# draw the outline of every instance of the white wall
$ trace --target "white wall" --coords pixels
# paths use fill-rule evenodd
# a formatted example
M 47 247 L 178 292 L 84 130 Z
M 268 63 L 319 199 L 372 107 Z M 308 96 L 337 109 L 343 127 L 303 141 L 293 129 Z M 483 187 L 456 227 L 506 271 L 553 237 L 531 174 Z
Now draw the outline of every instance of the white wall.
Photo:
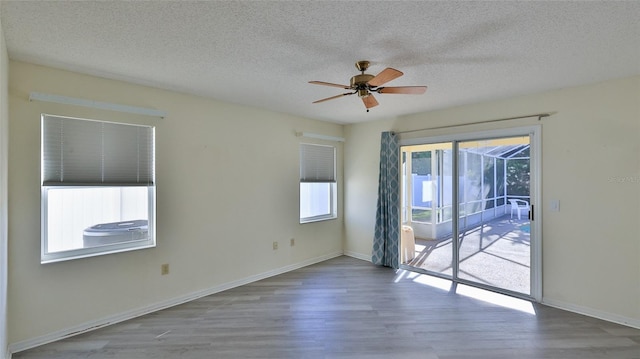
M 378 150 L 380 132 L 388 130 L 403 131 L 465 123 L 545 112 L 558 112 L 551 117 L 542 120 L 542 152 L 543 300 L 548 304 L 640 327 L 640 187 L 640 76 L 585 86 L 413 115 L 397 119 L 351 125 L 346 128 L 345 184 L 347 192 L 345 214 L 345 252 L 355 256 L 370 257 L 374 227 L 378 170 Z M 463 128 L 413 133 L 412 137 L 423 137 L 539 123 L 535 120 L 522 120 L 506 123 L 470 126 Z M 548 203 L 554 199 L 560 200 L 560 212 L 550 212 Z
M 7 284 L 8 260 L 7 251 L 8 247 L 7 242 L 7 234 L 8 208 L 7 193 L 8 143 L 8 120 L 9 116 L 8 111 L 8 58 L 5 40 L 2 28 L 2 24 L 0 22 L 0 357 L 4 357 L 7 350 Z
M 20 349 L 49 340 L 74 328 L 117 316 L 195 293 L 247 280 L 341 254 L 343 241 L 342 195 L 338 196 L 340 217 L 336 220 L 300 225 L 298 221 L 299 144 L 303 139 L 294 135 L 297 130 L 339 137 L 344 137 L 342 126 L 165 91 L 17 62 L 10 62 L 9 103 L 10 118 L 9 177 L 9 308 L 9 343 Z M 39 124 L 42 113 L 156 125 L 157 179 L 157 248 L 44 265 L 40 264 Z M 157 108 L 168 112 L 168 116 L 163 119 L 27 100 L 31 91 L 41 92 L 134 106 Z M 338 144 L 338 184 L 342 184 L 342 145 Z M 170 275 L 160 276 L 160 265 L 170 263 Z M 272 241 L 279 241 L 279 250 L 272 250 Z M 294 248 L 289 246 L 290 237 L 296 239 Z

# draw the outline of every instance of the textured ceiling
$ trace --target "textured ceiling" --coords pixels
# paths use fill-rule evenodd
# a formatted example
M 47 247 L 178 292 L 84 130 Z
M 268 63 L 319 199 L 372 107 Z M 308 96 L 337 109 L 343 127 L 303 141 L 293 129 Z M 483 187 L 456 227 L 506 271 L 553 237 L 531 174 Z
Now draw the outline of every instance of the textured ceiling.
M 350 2 L 148 1 L 3 1 L 1 7 L 3 28 L 10 58 L 85 73 L 194 94 L 301 116 L 340 123 L 353 123 L 538 92 L 640 74 L 640 2 L 390 2 Z M 376 74 L 386 67 L 397 68 L 406 74 L 386 85 L 391 86 L 428 85 L 425 95 L 376 94 L 380 105 L 367 114 L 361 101 L 355 95 L 317 104 L 311 102 L 341 93 L 342 89 L 308 84 L 309 79 L 348 85 L 349 78 L 358 73 L 354 66 L 356 60 L 370 60 L 372 65 L 368 73 Z

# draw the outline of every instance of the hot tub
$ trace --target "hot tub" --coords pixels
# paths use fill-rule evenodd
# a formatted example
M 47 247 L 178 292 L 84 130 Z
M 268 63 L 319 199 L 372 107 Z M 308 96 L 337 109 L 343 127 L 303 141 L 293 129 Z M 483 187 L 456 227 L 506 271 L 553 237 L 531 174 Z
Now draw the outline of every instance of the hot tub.
M 147 239 L 148 237 L 148 220 L 133 220 L 127 221 L 97 224 L 88 228 L 83 231 L 83 241 L 84 247 L 89 247 L 107 245 L 136 240 Z

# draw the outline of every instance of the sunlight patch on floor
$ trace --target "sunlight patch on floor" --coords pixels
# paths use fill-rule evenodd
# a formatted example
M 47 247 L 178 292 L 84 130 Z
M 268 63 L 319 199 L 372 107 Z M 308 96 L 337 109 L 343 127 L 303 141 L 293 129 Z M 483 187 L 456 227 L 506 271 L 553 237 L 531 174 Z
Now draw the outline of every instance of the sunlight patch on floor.
M 449 280 L 433 276 L 427 275 L 418 275 L 414 278 L 412 278 L 414 282 L 430 286 L 434 288 L 440 289 L 448 292 L 451 291 L 452 286 L 452 282 Z
M 520 311 L 528 314 L 535 315 L 534 305 L 530 301 L 506 295 L 475 287 L 462 284 L 454 285 L 451 280 L 438 277 L 405 270 L 399 270 L 394 280 L 395 284 L 405 280 L 408 280 L 437 289 L 449 292 L 455 291 L 456 294 L 471 298 L 506 308 Z
M 452 284 L 451 280 L 439 278 L 434 276 L 422 274 L 406 270 L 400 270 L 394 281 L 396 283 L 405 280 L 410 280 L 417 283 L 430 286 L 434 288 L 443 290 L 448 292 L 451 291 Z
M 468 297 L 503 307 L 508 308 L 535 315 L 535 311 L 531 302 L 529 301 L 509 296 L 478 288 L 466 285 L 459 284 L 456 289 L 456 293 Z

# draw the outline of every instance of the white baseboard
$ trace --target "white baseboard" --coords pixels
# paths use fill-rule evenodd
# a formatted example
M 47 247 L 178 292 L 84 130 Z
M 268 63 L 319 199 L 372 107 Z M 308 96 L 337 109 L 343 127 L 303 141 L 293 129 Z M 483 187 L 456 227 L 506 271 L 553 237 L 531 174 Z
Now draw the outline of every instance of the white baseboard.
M 574 304 L 551 299 L 543 298 L 542 304 L 564 310 L 611 322 L 635 328 L 640 329 L 640 320 L 619 315 L 591 308 L 579 306 Z
M 367 255 L 355 252 L 349 251 L 345 251 L 344 254 L 346 256 L 352 257 L 358 259 L 371 262 L 371 255 Z
M 7 357 L 11 359 L 11 354 L 84 333 L 141 316 L 147 314 L 195 300 L 210 295 L 254 282 L 288 272 L 314 264 L 319 263 L 343 255 L 343 252 L 334 252 L 322 256 L 313 258 L 297 263 L 227 283 L 203 290 L 190 293 L 186 295 L 174 298 L 149 305 L 85 323 L 41 336 L 26 340 L 9 344 Z

